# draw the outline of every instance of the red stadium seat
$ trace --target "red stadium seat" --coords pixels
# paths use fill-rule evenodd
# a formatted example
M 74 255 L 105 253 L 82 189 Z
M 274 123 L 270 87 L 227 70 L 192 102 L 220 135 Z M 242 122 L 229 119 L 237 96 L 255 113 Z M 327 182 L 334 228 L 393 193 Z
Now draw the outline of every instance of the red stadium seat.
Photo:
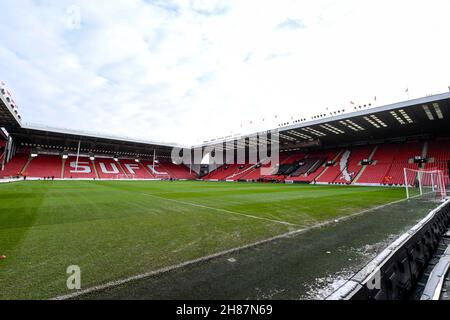
M 28 166 L 26 170 L 29 178 L 44 178 L 48 177 L 61 178 L 62 168 L 62 160 L 61 156 L 57 155 L 38 155 L 37 157 L 32 159 Z
M 0 175 L 4 177 L 8 177 L 17 176 L 21 174 L 31 155 L 22 153 L 18 153 L 12 158 L 10 162 L 6 164 L 4 170 L 0 172 Z
M 126 177 L 126 174 L 118 162 L 111 158 L 96 158 L 95 161 L 95 167 L 97 172 L 100 179 L 116 179 L 119 177 Z
M 448 161 L 450 161 L 450 140 L 446 139 L 444 140 L 432 141 L 428 143 L 428 148 L 427 157 L 429 161 L 425 166 L 425 170 L 439 170 L 443 171 L 444 175 L 444 181 L 446 185 L 450 184 L 449 174 L 448 167 Z
M 357 177 L 361 170 L 363 166 L 361 164 L 362 161 L 369 158 L 375 146 L 364 146 L 362 147 L 356 147 L 351 150 L 351 152 L 347 168 L 347 172 L 351 177 L 353 181 Z M 337 183 L 349 183 L 345 179 L 344 175 L 341 172 L 334 182 Z
M 171 162 L 167 162 L 163 161 L 159 163 L 160 168 L 169 174 L 170 177 L 174 179 L 196 179 L 197 176 L 195 172 L 190 170 L 187 166 L 183 165 L 176 165 Z
M 423 142 L 410 142 L 379 145 L 374 153 L 374 146 L 365 146 L 339 150 L 312 151 L 306 154 L 302 152 L 288 152 L 280 154 L 280 165 L 267 164 L 261 167 L 251 164 L 228 164 L 222 166 L 205 176 L 203 180 L 259 180 L 280 181 L 289 180 L 294 182 L 348 184 L 352 183 L 365 184 L 379 184 L 400 185 L 404 184 L 404 168 L 419 169 L 419 165 L 413 162 L 416 156 L 422 156 L 425 150 Z M 76 156 L 71 156 L 64 161 L 59 155 L 47 155 L 41 154 L 34 158 L 30 158 L 30 150 L 21 148 L 0 174 L 5 177 L 20 175 L 25 169 L 27 176 L 31 178 L 39 178 L 50 177 L 70 179 L 170 179 L 197 179 L 197 174 L 184 165 L 177 165 L 165 160 L 156 162 L 153 168 L 153 160 L 145 160 L 137 162 L 133 159 L 122 159 L 115 161 L 111 158 L 98 157 L 93 161 L 86 157 L 79 157 L 77 171 Z M 444 172 L 446 185 L 450 182 L 448 176 L 448 162 L 450 158 L 450 140 L 429 141 L 427 155 L 428 163 L 424 164 L 424 169 L 438 169 Z M 365 166 L 361 165 L 362 160 L 369 158 L 373 152 L 372 164 Z M 336 161 L 334 165 L 326 167 L 325 163 L 332 160 Z M 300 160 L 302 165 L 296 168 Z M 359 178 L 355 180 L 359 173 Z
M 367 166 L 367 167 L 357 182 L 362 183 L 389 184 L 395 185 L 400 184 L 404 184 L 404 168 L 418 169 L 419 168 L 417 164 L 411 163 L 415 156 L 420 156 L 422 152 L 423 143 L 417 142 L 411 142 L 409 143 L 403 143 L 380 145 L 373 157 L 374 164 Z
M 97 178 L 94 167 L 91 160 L 86 157 L 79 157 L 77 165 L 77 157 L 71 156 L 65 160 L 64 171 L 64 178 L 69 179 L 92 179 Z
M 136 179 L 154 179 L 155 177 L 151 174 L 149 169 L 145 167 L 145 165 L 140 162 L 137 162 L 133 159 L 120 159 L 120 164 L 125 172 L 127 176 L 132 177 Z

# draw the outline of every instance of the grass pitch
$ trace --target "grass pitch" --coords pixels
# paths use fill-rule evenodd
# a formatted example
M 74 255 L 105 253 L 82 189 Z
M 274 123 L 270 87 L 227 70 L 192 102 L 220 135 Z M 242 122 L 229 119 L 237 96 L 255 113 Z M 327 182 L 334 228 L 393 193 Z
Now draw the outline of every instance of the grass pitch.
M 288 185 L 202 182 L 128 181 L 31 181 L 0 185 L 0 255 L 7 255 L 7 260 L 0 260 L 0 299 L 36 299 L 49 298 L 66 293 L 67 266 L 78 265 L 82 271 L 82 287 L 87 288 L 92 286 L 169 266 L 258 241 L 404 198 L 404 189 L 328 186 Z

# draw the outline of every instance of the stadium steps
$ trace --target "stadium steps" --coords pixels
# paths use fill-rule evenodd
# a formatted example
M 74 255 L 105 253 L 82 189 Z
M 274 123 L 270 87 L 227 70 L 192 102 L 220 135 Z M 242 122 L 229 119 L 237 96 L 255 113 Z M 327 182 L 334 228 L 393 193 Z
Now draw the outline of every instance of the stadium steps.
M 254 180 L 262 178 L 273 178 L 277 176 L 276 178 L 283 178 L 279 173 L 279 169 L 284 165 L 292 165 L 301 158 L 305 158 L 303 153 L 295 153 L 289 155 L 281 154 L 279 161 L 279 166 L 273 165 L 270 168 L 271 171 L 269 175 L 262 172 L 261 168 L 264 168 L 268 170 L 269 167 L 267 165 L 263 165 L 259 168 L 255 168 L 259 165 L 256 164 L 247 169 L 242 172 L 246 173 L 238 178 L 241 179 Z M 260 162 L 262 163 L 267 160 L 270 160 L 270 158 L 267 158 Z M 282 174 L 284 176 L 286 175 Z
M 30 156 L 27 154 L 22 153 L 18 153 L 8 162 L 6 162 L 3 169 L 0 173 L 1 175 L 6 177 L 13 176 L 17 176 L 24 172 L 23 170 L 25 166 L 28 161 Z
M 182 178 L 183 175 L 177 170 L 172 167 L 169 163 L 165 162 L 160 162 L 159 165 L 160 170 L 167 173 L 168 177 L 169 178 L 178 179 Z
M 352 182 L 351 184 L 356 184 L 361 176 L 363 175 L 365 170 L 366 170 L 367 166 L 368 165 L 364 165 L 361 169 L 360 171 Z
M 120 162 L 123 167 L 129 176 L 138 179 L 146 179 L 153 178 L 143 166 L 141 162 L 136 162 L 136 160 L 134 159 L 121 159 Z
M 25 171 L 26 173 L 26 171 L 30 164 L 33 159 L 31 156 L 28 159 L 28 160 L 20 172 L 22 175 Z
M 149 174 L 152 179 L 153 179 L 157 178 L 155 176 L 147 166 L 147 165 L 141 162 L 140 164 L 144 169 L 146 172 L 147 173 Z
M 352 182 L 351 184 L 356 184 L 361 176 L 362 176 L 367 168 L 367 165 L 364 165 L 359 172 L 355 178 Z M 378 148 L 378 146 L 375 146 L 370 154 L 368 159 L 370 162 L 373 158 Z
M 95 164 L 95 160 L 90 161 L 92 162 L 93 169 L 95 174 L 96 179 L 100 179 L 100 176 L 98 172 L 97 168 Z
M 420 169 L 418 165 L 414 163 L 414 157 L 421 155 L 423 152 L 424 145 L 418 142 L 406 142 L 408 143 L 396 144 L 396 150 L 388 171 L 385 177 L 382 182 L 383 184 L 396 185 L 402 185 L 405 183 L 404 178 L 404 173 L 403 168 L 416 169 L 414 170 Z
M 372 160 L 378 149 L 378 146 L 375 146 L 373 150 L 368 159 L 370 161 Z
M 325 167 L 328 170 L 324 170 L 316 179 L 315 178 L 316 182 L 325 183 L 331 183 L 338 179 L 338 177 L 343 173 L 341 172 L 339 163 L 335 163 L 334 165 Z
M 4 167 L 3 159 L 5 155 L 5 152 L 2 152 L 0 155 L 0 171 L 2 171 Z
M 314 180 L 314 181 L 318 181 L 329 169 L 330 168 L 334 167 L 332 166 L 327 166 Z M 336 156 L 331 160 L 334 162 L 336 162 L 338 158 L 339 159 L 343 152 L 343 150 L 340 150 Z
M 325 160 L 323 159 L 317 159 L 314 163 L 304 174 L 306 176 L 307 176 L 317 171 L 322 165 Z
M 251 165 L 245 164 L 243 168 L 241 170 L 240 167 L 242 165 L 237 166 L 237 168 L 233 173 L 232 175 L 228 176 L 225 177 L 225 180 L 237 180 L 236 177 L 240 177 L 244 172 L 248 172 L 249 169 L 255 166 L 256 165 Z
M 115 162 L 117 163 L 119 168 L 126 177 L 129 178 L 128 174 L 126 173 L 121 163 L 120 162 L 120 161 Z
M 218 170 L 222 168 L 223 170 L 224 165 L 224 164 L 217 167 L 211 171 L 207 174 L 202 177 L 201 178 L 201 179 L 208 180 L 210 176 L 218 172 Z
M 228 179 L 232 179 L 236 177 L 241 176 L 242 179 L 247 175 L 254 169 L 256 168 L 258 164 L 254 164 L 256 165 L 253 165 L 240 172 L 238 172 L 234 174 L 233 175 L 226 178 L 228 181 Z
M 316 181 L 326 173 L 330 167 L 326 166 L 328 167 L 325 167 L 323 171 L 313 180 Z
M 260 168 L 256 168 L 256 165 L 252 167 L 252 170 L 248 170 L 239 178 L 245 180 L 246 180 L 250 177 L 255 176 L 258 170 L 259 170 L 258 179 L 261 177 L 261 172 Z M 253 179 L 248 179 L 251 180 Z
M 301 166 L 299 166 L 299 168 L 290 174 L 290 177 L 298 177 L 307 173 L 314 167 L 320 166 L 319 163 L 324 160 L 320 159 L 310 159 L 305 157 L 305 158 L 303 161 L 304 164 Z
M 65 169 L 66 159 L 62 159 L 61 176 L 60 174 L 61 179 L 65 179 L 64 178 Z

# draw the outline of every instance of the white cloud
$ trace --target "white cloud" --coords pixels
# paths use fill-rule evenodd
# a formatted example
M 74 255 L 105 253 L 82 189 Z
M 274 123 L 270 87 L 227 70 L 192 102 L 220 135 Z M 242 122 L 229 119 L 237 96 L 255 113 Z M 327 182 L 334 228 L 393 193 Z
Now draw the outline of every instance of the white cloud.
M 13 0 L 4 2 L 2 11 L 8 12 L 0 22 L 0 63 L 1 77 L 13 88 L 25 121 L 146 138 L 152 140 L 190 144 L 227 134 L 273 127 L 292 118 L 302 118 L 322 110 L 348 106 L 349 101 L 367 102 L 377 96 L 379 102 L 391 102 L 405 98 L 404 90 L 409 86 L 412 97 L 445 91 L 449 83 L 450 66 L 447 62 L 450 51 L 447 39 L 450 22 L 446 16 L 450 8 L 449 1 L 379 1 L 371 3 L 353 0 L 339 1 L 296 1 L 292 0 L 270 1 L 196 1 L 192 0 L 162 1 L 125 0 L 107 1 L 49 1 Z M 80 28 L 68 28 L 67 9 L 72 6 L 80 7 Z

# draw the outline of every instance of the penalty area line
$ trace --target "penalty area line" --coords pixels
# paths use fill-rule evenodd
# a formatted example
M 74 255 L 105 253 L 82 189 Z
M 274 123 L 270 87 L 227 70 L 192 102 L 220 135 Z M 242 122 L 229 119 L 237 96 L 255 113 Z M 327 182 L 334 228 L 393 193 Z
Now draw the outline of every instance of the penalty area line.
M 152 197 L 163 200 L 185 205 L 192 206 L 204 209 L 212 210 L 225 213 L 242 216 L 249 218 L 268 221 L 271 222 L 290 226 L 299 227 L 300 227 L 300 225 L 284 221 L 272 219 L 241 213 L 228 210 L 224 209 L 211 207 L 199 204 L 178 200 L 173 199 L 169 199 L 162 197 L 157 196 L 152 194 L 142 193 L 144 195 Z

